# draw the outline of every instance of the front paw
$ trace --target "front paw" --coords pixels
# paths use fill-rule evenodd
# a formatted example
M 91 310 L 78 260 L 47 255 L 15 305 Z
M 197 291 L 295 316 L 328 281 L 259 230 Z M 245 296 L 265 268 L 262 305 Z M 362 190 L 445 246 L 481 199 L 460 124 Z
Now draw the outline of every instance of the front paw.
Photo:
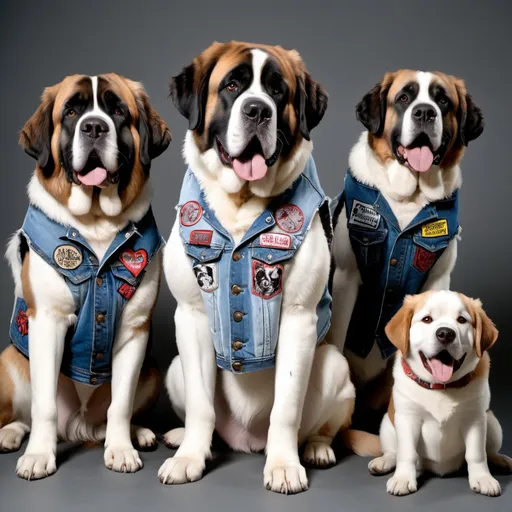
M 275 492 L 285 494 L 294 494 L 308 490 L 308 481 L 305 469 L 300 463 L 266 463 L 264 471 L 264 485 L 266 489 Z
M 385 454 L 370 461 L 368 465 L 369 472 L 373 475 L 378 476 L 387 474 L 394 470 L 396 466 L 396 459 L 394 455 L 389 454 Z
M 304 450 L 303 458 L 305 462 L 319 468 L 324 468 L 332 466 L 336 464 L 336 457 L 332 448 L 328 443 L 316 441 L 308 442 Z
M 106 446 L 104 454 L 104 461 L 107 468 L 114 471 L 124 473 L 134 473 L 140 470 L 144 466 L 137 451 L 131 446 Z
M 48 477 L 56 472 L 56 456 L 51 452 L 47 453 L 26 453 L 18 459 L 16 470 L 17 475 L 21 478 L 28 480 L 36 480 Z
M 158 477 L 161 483 L 169 485 L 172 484 L 182 484 L 196 481 L 202 478 L 205 467 L 205 458 L 187 457 L 178 457 L 174 457 L 168 458 L 160 468 L 158 473 Z
M 417 491 L 417 484 L 416 475 L 399 474 L 395 473 L 395 475 L 388 480 L 387 485 L 387 492 L 392 495 L 397 496 L 402 496 L 407 495 L 413 493 Z
M 20 448 L 24 438 L 26 434 L 8 428 L 4 428 L 0 430 L 0 453 L 7 453 L 16 451 Z
M 489 474 L 484 474 L 475 477 L 473 476 L 469 476 L 469 483 L 472 490 L 476 493 L 492 497 L 501 496 L 501 488 L 499 482 L 493 477 Z

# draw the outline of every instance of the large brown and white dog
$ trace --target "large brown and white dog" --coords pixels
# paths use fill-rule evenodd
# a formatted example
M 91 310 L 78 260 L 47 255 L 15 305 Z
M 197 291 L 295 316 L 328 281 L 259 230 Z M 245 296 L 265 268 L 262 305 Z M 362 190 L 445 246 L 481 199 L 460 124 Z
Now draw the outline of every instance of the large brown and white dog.
M 384 338 L 384 326 L 399 307 L 404 295 L 404 265 L 413 267 L 419 289 L 411 293 L 434 289 L 448 289 L 457 254 L 457 240 L 456 205 L 454 216 L 454 232 L 449 236 L 447 221 L 441 214 L 437 217 L 436 206 L 453 197 L 462 184 L 460 164 L 466 145 L 484 131 L 481 110 L 474 104 L 461 79 L 438 72 L 401 70 L 387 74 L 357 105 L 356 114 L 366 129 L 352 150 L 349 157 L 350 177 L 377 199 L 369 204 L 352 205 L 352 210 L 341 204 L 345 210 L 335 222 L 333 253 L 335 268 L 333 279 L 333 321 L 328 340 L 345 352 L 356 387 L 361 389 L 379 376 L 383 377 L 388 361 L 375 340 Z M 390 224 L 414 241 L 411 249 L 386 247 L 386 239 L 390 237 Z M 379 295 L 373 292 L 373 286 L 382 286 L 382 301 L 373 308 L 378 329 L 372 323 L 369 305 L 362 302 L 364 288 L 366 298 L 381 300 Z M 368 350 L 362 355 L 348 348 L 349 340 L 353 346 L 368 345 Z M 376 399 L 375 406 L 386 404 L 390 395 Z M 382 229 L 384 217 L 389 224 Z M 407 260 L 413 257 L 416 249 L 416 260 Z M 418 221 L 420 212 L 424 220 Z
M 171 290 L 177 301 L 176 332 L 179 355 L 171 364 L 166 383 L 174 408 L 185 423 L 185 429 L 172 430 L 165 436 L 166 442 L 180 449 L 160 467 L 159 478 L 163 483 L 176 484 L 201 479 L 208 458 L 214 429 L 235 450 L 250 452 L 266 449 L 267 457 L 264 473 L 264 485 L 275 492 L 294 493 L 307 489 L 308 481 L 298 453 L 298 444 L 309 439 L 304 458 L 318 465 L 332 464 L 335 460 L 330 444 L 339 427 L 349 424 L 353 407 L 354 389 L 350 381 L 346 361 L 334 346 L 316 345 L 316 308 L 328 278 L 330 257 L 327 239 L 317 212 L 300 249 L 293 259 L 284 261 L 283 269 L 263 281 L 271 287 L 272 278 L 283 283 L 276 368 L 241 374 L 217 369 L 212 335 L 198 281 L 180 238 L 181 225 L 177 218 L 164 254 L 164 271 Z M 308 74 L 298 53 L 280 47 L 232 42 L 224 44 L 215 43 L 172 81 L 171 93 L 176 106 L 190 122 L 184 145 L 184 156 L 199 183 L 208 205 L 237 245 L 255 221 L 266 209 L 272 199 L 285 191 L 302 173 L 312 150 L 310 132 L 321 121 L 327 106 L 327 94 Z M 235 295 L 244 291 L 236 286 Z
M 490 475 L 488 463 L 501 472 L 511 473 L 512 459 L 499 453 L 502 445 L 502 428 L 490 408 L 489 370 L 490 360 L 487 350 L 497 341 L 498 331 L 483 309 L 480 301 L 449 291 L 431 291 L 415 296 L 407 296 L 402 307 L 386 327 L 386 334 L 399 351 L 393 365 L 394 386 L 392 399 L 382 423 L 380 433 L 383 455 L 369 463 L 370 472 L 375 475 L 387 473 L 397 468 L 387 484 L 388 493 L 395 495 L 405 495 L 417 491 L 417 474 L 427 470 L 442 475 L 457 471 L 467 461 L 470 488 L 475 492 L 494 497 L 501 493 L 500 483 Z
M 76 304 L 65 277 L 48 264 L 27 242 L 21 230 L 11 240 L 6 254 L 14 275 L 16 297 L 24 299 L 28 308 L 17 328 L 29 337 L 30 363 L 12 344 L 0 356 L 0 451 L 18 450 L 26 434 L 31 433 L 25 453 L 18 461 L 17 475 L 28 480 L 46 477 L 56 471 L 56 438 L 73 441 L 105 440 L 105 465 L 114 471 L 135 472 L 143 465 L 132 443 L 132 433 L 141 447 L 153 445 L 156 437 L 149 429 L 130 428 L 131 415 L 144 409 L 158 396 L 159 372 L 150 366 L 141 370 L 145 355 L 152 312 L 157 296 L 161 271 L 161 259 L 158 253 L 129 288 L 131 296 L 117 325 L 112 352 L 112 382 L 97 386 L 76 383 L 59 373 L 66 342 L 77 318 Z M 72 237 L 80 234 L 92 254 L 91 261 L 100 262 L 118 233 L 141 220 L 150 209 L 150 190 L 149 173 L 151 161 L 166 149 L 171 139 L 168 127 L 151 106 L 141 84 L 114 74 L 96 76 L 72 75 L 44 91 L 40 105 L 21 131 L 20 143 L 24 150 L 38 161 L 28 188 L 30 204 L 53 222 L 73 228 Z M 86 265 L 85 258 L 72 261 L 64 256 L 62 267 L 75 268 L 81 264 Z M 71 257 L 81 254 L 77 246 L 67 245 Z M 95 351 L 94 356 L 98 362 L 108 355 Z M 105 286 L 101 277 L 96 277 L 93 286 Z M 108 319 L 96 317 L 107 326 Z M 94 384 L 98 378 L 92 377 L 89 384 Z

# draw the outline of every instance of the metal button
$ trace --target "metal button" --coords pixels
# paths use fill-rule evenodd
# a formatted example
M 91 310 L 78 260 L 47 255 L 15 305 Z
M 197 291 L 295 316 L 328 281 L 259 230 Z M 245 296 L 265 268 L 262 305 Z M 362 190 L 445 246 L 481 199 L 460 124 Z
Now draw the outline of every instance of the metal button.
M 233 315 L 233 318 L 235 322 L 241 322 L 243 318 L 243 313 L 239 311 L 235 311 Z
M 98 313 L 96 316 L 96 321 L 99 323 L 103 323 L 105 319 L 105 315 L 102 313 Z
M 235 372 L 239 372 L 243 370 L 244 366 L 242 362 L 240 361 L 234 361 L 232 364 L 232 368 Z
M 103 283 L 103 279 L 101 277 L 97 277 L 96 280 L 97 286 L 101 287 Z
M 125 238 L 128 239 L 130 237 L 131 233 L 129 233 L 129 232 L 125 234 Z
M 363 240 L 364 243 L 367 243 L 368 242 L 368 238 L 366 237 L 364 237 Z
M 267 258 L 270 262 L 273 258 L 272 253 L 271 255 L 270 252 L 267 256 Z
M 231 291 L 233 295 L 238 295 L 244 290 L 238 285 L 234 285 L 231 287 Z
M 392 266 L 396 266 L 398 262 L 399 261 L 395 258 L 392 258 L 390 261 L 390 265 Z
M 239 261 L 242 257 L 242 256 L 239 252 L 235 252 L 234 254 L 233 252 L 232 259 L 235 261 Z
M 266 218 L 265 221 L 266 223 L 270 224 L 272 221 L 272 216 L 271 218 L 270 216 Z
M 74 230 L 72 233 L 73 238 L 74 237 L 78 236 L 77 235 L 77 234 Z
M 232 344 L 232 349 L 235 351 L 237 351 L 243 348 L 243 343 L 239 339 L 235 339 Z
M 95 354 L 95 359 L 100 361 L 104 359 L 104 354 L 100 352 Z
M 97 382 L 97 378 L 96 377 L 92 377 L 90 380 L 90 382 L 94 384 L 95 383 Z

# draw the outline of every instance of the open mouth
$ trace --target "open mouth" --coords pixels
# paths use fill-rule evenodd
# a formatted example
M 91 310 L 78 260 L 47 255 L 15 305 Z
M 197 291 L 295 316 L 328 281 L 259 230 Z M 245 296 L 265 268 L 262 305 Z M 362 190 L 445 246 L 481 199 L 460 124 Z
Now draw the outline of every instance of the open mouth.
M 397 141 L 395 142 L 395 155 L 399 163 L 406 166 L 413 171 L 418 172 L 426 172 L 430 170 L 433 165 L 439 165 L 445 152 L 447 141 L 444 135 L 440 146 L 436 151 L 433 151 L 432 145 L 428 136 L 423 132 L 406 148 Z
M 93 149 L 84 167 L 79 171 L 75 171 L 73 177 L 75 184 L 103 188 L 107 187 L 111 184 L 115 184 L 119 182 L 120 176 L 118 171 L 110 172 L 105 168 L 98 154 Z
M 254 181 L 262 179 L 266 175 L 268 168 L 274 165 L 278 158 L 281 150 L 281 145 L 278 140 L 275 153 L 269 158 L 265 159 L 263 155 L 263 150 L 260 142 L 258 138 L 254 136 L 240 155 L 235 158 L 230 155 L 220 141 L 218 137 L 216 139 L 217 150 L 221 161 L 224 166 L 231 167 L 240 178 L 249 181 Z
M 448 382 L 456 371 L 458 371 L 466 358 L 466 353 L 461 359 L 456 360 L 451 356 L 447 350 L 443 350 L 435 356 L 431 358 L 427 358 L 424 353 L 420 351 L 420 357 L 425 368 L 434 378 L 437 382 L 444 383 Z

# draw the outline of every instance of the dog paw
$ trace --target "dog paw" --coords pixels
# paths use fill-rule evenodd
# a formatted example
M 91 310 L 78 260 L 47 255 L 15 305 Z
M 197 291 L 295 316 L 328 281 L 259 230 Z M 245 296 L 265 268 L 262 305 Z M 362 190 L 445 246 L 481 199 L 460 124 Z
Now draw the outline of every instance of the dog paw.
M 501 488 L 499 482 L 493 477 L 489 474 L 485 474 L 474 477 L 470 475 L 469 482 L 470 486 L 473 491 L 480 494 L 487 496 L 495 497 L 501 495 Z
M 104 461 L 107 468 L 116 472 L 125 473 L 134 473 L 140 470 L 144 466 L 137 451 L 131 446 L 123 446 L 117 447 L 113 447 L 106 447 L 104 454 Z
M 141 427 L 135 427 L 133 431 L 133 436 L 135 439 L 139 448 L 142 449 L 148 449 L 153 447 L 157 445 L 156 435 L 149 429 Z
M 20 448 L 24 438 L 25 434 L 8 428 L 4 428 L 0 430 L 0 452 L 7 453 L 16 451 Z
M 493 466 L 493 470 L 499 473 L 504 474 L 508 474 L 512 473 L 512 459 L 506 455 L 498 453 L 498 454 L 488 456 L 488 462 Z
M 319 468 L 325 468 L 336 464 L 336 457 L 331 446 L 325 442 L 312 441 L 314 442 L 308 442 L 305 448 L 303 458 L 305 462 Z
M 196 481 L 202 478 L 205 467 L 205 460 L 200 458 L 182 457 L 171 457 L 166 460 L 159 470 L 158 475 L 160 482 L 167 485 L 174 484 L 182 484 Z
M 48 477 L 56 472 L 56 456 L 52 453 L 35 454 L 27 453 L 18 459 L 16 470 L 18 476 L 26 480 L 36 480 Z
M 413 493 L 417 491 L 417 484 L 416 475 L 412 476 L 404 475 L 398 475 L 396 474 L 388 480 L 387 485 L 387 492 L 392 495 L 398 496 L 402 496 L 407 495 Z
M 167 447 L 172 448 L 178 448 L 182 443 L 184 438 L 185 432 L 185 428 L 177 428 L 169 431 L 162 436 L 162 441 Z
M 384 455 L 374 459 L 369 462 L 368 467 L 370 474 L 377 476 L 387 474 L 394 470 L 396 466 L 396 457 L 388 455 Z
M 305 469 L 301 464 L 271 464 L 267 463 L 264 470 L 264 485 L 267 490 L 283 494 L 294 494 L 308 490 L 308 481 Z

